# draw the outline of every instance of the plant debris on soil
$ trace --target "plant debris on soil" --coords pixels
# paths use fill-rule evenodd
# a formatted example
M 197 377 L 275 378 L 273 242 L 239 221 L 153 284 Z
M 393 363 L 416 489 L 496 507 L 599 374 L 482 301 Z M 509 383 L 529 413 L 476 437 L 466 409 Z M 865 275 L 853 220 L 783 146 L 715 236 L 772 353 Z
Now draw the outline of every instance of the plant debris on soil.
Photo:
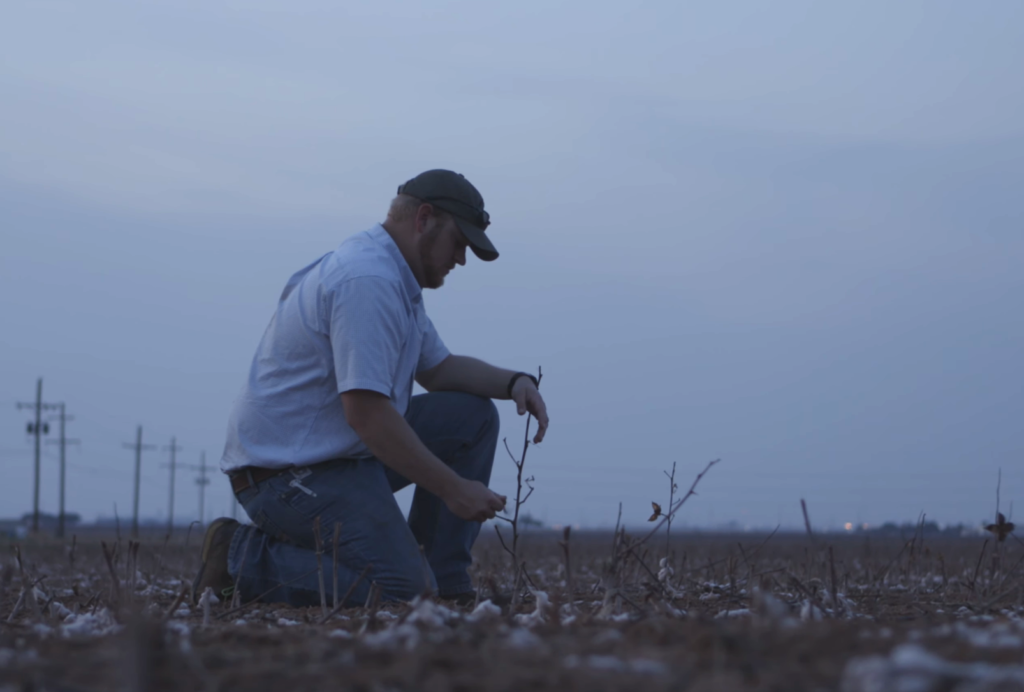
M 476 603 L 458 605 L 425 595 L 410 603 L 373 602 L 339 610 L 325 620 L 322 608 L 294 608 L 275 603 L 230 604 L 207 597 L 196 606 L 187 590 L 199 561 L 195 537 L 157 538 L 124 544 L 113 536 L 79 538 L 75 544 L 42 539 L 6 545 L 0 573 L 0 692 L 28 691 L 145 690 L 386 690 L 747 690 L 875 692 L 1024 692 L 1024 546 L 1013 534 L 1005 541 L 960 537 L 782 534 L 696 534 L 677 529 L 670 543 L 637 541 L 625 532 L 526 532 L 516 553 L 525 570 L 516 570 L 494 536 L 483 532 L 472 571 L 479 591 Z

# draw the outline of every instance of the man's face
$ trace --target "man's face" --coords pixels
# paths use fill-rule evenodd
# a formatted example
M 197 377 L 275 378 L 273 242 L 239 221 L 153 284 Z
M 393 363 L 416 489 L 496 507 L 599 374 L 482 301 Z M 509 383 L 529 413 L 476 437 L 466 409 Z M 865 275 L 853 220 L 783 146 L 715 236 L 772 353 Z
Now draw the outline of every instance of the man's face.
M 468 243 L 453 219 L 449 217 L 443 222 L 433 215 L 428 223 L 427 228 L 420 240 L 419 249 L 423 278 L 423 288 L 435 289 L 442 286 L 447 275 L 456 265 L 465 265 Z

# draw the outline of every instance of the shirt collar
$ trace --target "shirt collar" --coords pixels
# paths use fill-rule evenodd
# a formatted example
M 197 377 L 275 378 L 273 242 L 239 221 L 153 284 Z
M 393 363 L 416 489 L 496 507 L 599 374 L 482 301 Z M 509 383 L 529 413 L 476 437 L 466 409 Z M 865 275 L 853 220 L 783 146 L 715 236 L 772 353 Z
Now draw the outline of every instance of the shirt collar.
M 370 237 L 383 246 L 396 264 L 406 293 L 413 304 L 419 303 L 422 299 L 422 290 L 406 260 L 394 240 L 381 224 L 378 224 L 369 231 Z

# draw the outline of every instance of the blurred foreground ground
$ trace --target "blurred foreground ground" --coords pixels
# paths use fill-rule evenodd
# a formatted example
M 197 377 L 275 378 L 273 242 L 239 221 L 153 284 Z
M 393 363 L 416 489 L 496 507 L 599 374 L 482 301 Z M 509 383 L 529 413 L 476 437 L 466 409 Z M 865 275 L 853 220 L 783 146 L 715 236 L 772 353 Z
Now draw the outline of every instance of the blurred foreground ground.
M 0 582 L 0 690 L 255 690 L 259 689 L 446 690 L 844 690 L 848 692 L 991 692 L 1024 691 L 1024 545 L 1011 534 L 1003 544 L 980 537 L 894 537 L 722 534 L 674 535 L 669 559 L 663 533 L 630 553 L 630 536 L 614 545 L 612 533 L 575 532 L 569 539 L 570 576 L 560 532 L 526 533 L 521 553 L 527 573 L 519 603 L 508 603 L 514 585 L 511 561 L 487 526 L 478 545 L 476 573 L 480 602 L 464 607 L 434 601 L 345 608 L 324 623 L 321 608 L 294 609 L 277 604 L 211 604 L 207 613 L 187 600 L 172 608 L 197 567 L 200 535 L 144 538 L 134 559 L 128 541 L 104 537 L 113 556 L 109 567 L 96 535 L 71 544 L 43 540 L 4 544 Z

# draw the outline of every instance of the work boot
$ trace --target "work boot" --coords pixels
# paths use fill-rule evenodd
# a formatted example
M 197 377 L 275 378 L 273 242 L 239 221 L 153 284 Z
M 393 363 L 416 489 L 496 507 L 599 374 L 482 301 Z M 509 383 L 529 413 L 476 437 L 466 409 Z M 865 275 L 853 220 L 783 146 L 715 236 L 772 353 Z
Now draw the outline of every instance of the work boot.
M 202 562 L 193 583 L 193 602 L 196 602 L 207 587 L 211 587 L 214 595 L 223 601 L 232 596 L 234 587 L 234 580 L 228 572 L 228 555 L 233 535 L 240 526 L 238 521 L 228 518 L 219 518 L 210 524 L 205 534 L 201 556 Z

